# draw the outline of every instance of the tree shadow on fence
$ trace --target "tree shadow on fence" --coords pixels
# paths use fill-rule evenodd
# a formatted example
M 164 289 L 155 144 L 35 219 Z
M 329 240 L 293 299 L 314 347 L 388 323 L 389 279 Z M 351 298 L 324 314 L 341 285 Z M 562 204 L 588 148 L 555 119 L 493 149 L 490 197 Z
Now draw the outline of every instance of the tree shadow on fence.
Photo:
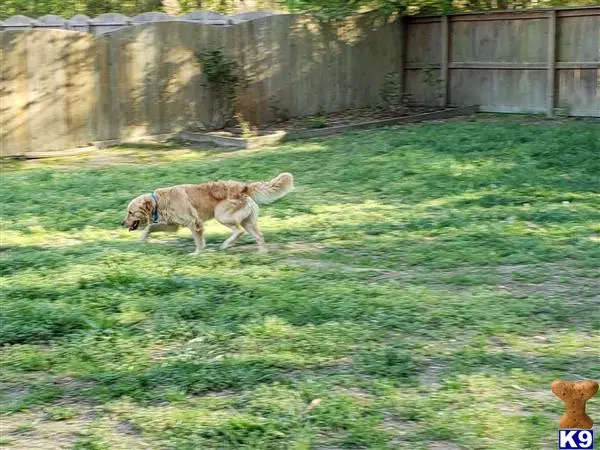
M 214 99 L 202 84 L 201 68 L 195 59 L 197 50 L 223 48 L 224 52 L 241 62 L 251 79 L 250 85 L 238 104 L 245 119 L 258 125 L 283 117 L 337 111 L 353 106 L 365 106 L 378 100 L 378 87 L 386 72 L 398 69 L 400 63 L 393 58 L 394 37 L 398 37 L 398 24 L 377 24 L 368 19 L 355 19 L 340 23 L 323 23 L 303 16 L 281 15 L 262 18 L 227 27 L 177 22 L 163 22 L 124 28 L 95 37 L 82 33 L 60 30 L 41 30 L 3 33 L 3 61 L 13 63 L 4 65 L 4 94 L 11 93 L 16 101 L 9 101 L 9 108 L 3 105 L 3 145 L 13 153 L 50 150 L 85 144 L 90 141 L 112 139 L 173 132 L 197 123 L 209 123 L 215 107 Z M 34 96 L 24 104 L 16 100 Z M 26 55 L 14 48 L 21 44 Z M 386 52 L 372 52 L 379 47 L 385 48 Z

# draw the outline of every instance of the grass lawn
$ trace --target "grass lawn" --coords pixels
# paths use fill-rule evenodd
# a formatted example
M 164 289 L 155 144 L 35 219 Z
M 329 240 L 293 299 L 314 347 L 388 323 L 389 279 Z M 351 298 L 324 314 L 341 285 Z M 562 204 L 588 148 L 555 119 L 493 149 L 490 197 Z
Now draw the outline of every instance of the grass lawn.
M 563 406 L 548 388 L 553 379 L 600 379 L 600 124 L 596 121 L 549 121 L 519 117 L 481 116 L 475 119 L 387 128 L 259 150 L 228 153 L 178 147 L 114 149 L 79 157 L 33 162 L 4 162 L 2 179 L 1 320 L 2 443 L 10 448 L 141 449 L 306 449 L 310 448 L 515 449 L 556 448 L 556 431 Z M 272 252 L 262 255 L 248 236 L 226 253 L 216 249 L 230 232 L 214 222 L 207 229 L 207 251 L 198 258 L 188 257 L 194 246 L 189 231 L 152 235 L 148 244 L 119 227 L 128 200 L 157 187 L 217 179 L 262 180 L 284 171 L 293 172 L 298 190 L 277 203 L 262 208 L 260 224 Z M 600 424 L 600 396 L 589 402 L 588 413 Z

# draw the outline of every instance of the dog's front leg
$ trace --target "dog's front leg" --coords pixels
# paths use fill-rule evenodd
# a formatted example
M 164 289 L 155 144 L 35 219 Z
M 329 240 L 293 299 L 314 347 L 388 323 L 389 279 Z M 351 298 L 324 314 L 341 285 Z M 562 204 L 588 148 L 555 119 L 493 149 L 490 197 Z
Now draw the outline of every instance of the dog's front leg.
M 204 237 L 204 228 L 202 222 L 198 221 L 199 222 L 195 222 L 188 226 L 192 233 L 195 243 L 196 248 L 194 252 L 189 255 L 191 256 L 195 256 L 199 255 L 201 251 L 205 248 L 206 245 Z
M 150 223 L 144 230 L 141 239 L 143 242 L 147 239 L 152 232 L 172 232 L 174 233 L 178 231 L 179 225 L 175 224 L 157 223 Z
M 140 241 L 145 242 L 148 238 L 150 234 L 153 230 L 152 229 L 152 223 L 149 223 L 143 231 L 142 234 Z

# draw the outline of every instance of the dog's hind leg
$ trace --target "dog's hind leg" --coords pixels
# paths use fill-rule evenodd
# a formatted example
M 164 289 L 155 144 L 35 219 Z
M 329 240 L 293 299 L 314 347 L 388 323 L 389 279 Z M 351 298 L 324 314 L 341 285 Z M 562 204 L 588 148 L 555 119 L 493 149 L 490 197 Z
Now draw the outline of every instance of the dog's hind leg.
M 264 253 L 268 252 L 268 250 L 265 243 L 263 234 L 258 227 L 257 220 L 257 216 L 253 214 L 242 222 L 242 227 L 256 239 L 259 249 L 259 253 Z
M 215 218 L 218 222 L 232 230 L 232 235 L 221 245 L 221 249 L 224 250 L 234 243 L 239 237 L 243 235 L 245 231 L 241 226 L 241 222 L 255 214 L 255 210 L 259 207 L 249 198 L 244 199 L 228 200 L 219 203 L 215 209 Z
M 220 249 L 224 250 L 228 248 L 230 246 L 241 236 L 246 232 L 238 225 L 233 225 L 223 224 L 232 230 L 232 234 L 228 239 L 224 241 L 220 248 Z

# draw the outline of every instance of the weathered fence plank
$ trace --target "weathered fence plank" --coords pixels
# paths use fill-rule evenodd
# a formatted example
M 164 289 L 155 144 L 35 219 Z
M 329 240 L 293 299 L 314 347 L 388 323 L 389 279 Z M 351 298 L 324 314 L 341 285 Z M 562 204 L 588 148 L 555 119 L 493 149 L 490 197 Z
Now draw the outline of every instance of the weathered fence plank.
M 559 39 L 557 43 L 557 64 L 558 72 L 557 107 L 564 109 L 571 115 L 582 116 L 600 116 L 600 8 L 586 10 L 586 15 L 565 15 L 566 11 L 557 11 L 557 27 L 559 31 Z
M 440 82 L 441 86 L 440 101 L 441 106 L 447 107 L 448 101 L 449 68 L 449 56 L 450 32 L 448 16 L 443 16 L 441 22 L 441 41 L 440 57 L 441 61 L 440 74 Z
M 556 82 L 556 71 L 555 73 L 556 64 L 556 11 L 548 11 L 548 38 L 547 61 L 547 115 L 551 117 L 554 115 Z

